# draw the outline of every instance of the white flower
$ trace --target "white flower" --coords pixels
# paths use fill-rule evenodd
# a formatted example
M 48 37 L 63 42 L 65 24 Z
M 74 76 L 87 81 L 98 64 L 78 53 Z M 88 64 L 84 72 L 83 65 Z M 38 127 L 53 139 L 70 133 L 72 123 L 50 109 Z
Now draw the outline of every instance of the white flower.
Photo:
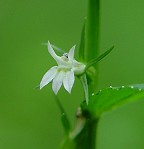
M 56 54 L 51 45 L 49 41 L 48 42 L 48 50 L 51 55 L 55 60 L 57 62 L 58 66 L 55 66 L 48 70 L 43 77 L 40 83 L 40 89 L 41 89 L 53 80 L 52 87 L 53 90 L 55 94 L 57 94 L 59 90 L 63 83 L 65 89 L 70 93 L 74 83 L 75 78 L 74 75 L 78 75 L 82 74 L 85 70 L 85 68 L 86 66 L 82 63 L 79 62 L 74 59 L 74 54 L 75 46 L 74 46 L 70 49 L 69 53 L 64 53 L 61 57 L 57 55 Z

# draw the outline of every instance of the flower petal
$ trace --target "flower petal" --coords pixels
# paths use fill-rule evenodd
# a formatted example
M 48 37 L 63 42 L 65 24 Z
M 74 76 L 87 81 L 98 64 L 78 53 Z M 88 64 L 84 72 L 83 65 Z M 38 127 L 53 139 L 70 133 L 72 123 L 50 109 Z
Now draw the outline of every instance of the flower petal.
M 74 58 L 75 44 L 70 50 L 68 54 L 68 56 L 69 60 L 73 60 Z
M 66 74 L 63 81 L 64 88 L 70 93 L 71 93 L 71 90 L 73 86 L 75 78 L 74 77 L 74 73 L 71 69 L 71 71 L 66 72 Z
M 54 59 L 57 59 L 58 56 L 56 54 L 51 45 L 49 41 L 48 42 L 48 51 Z
M 55 94 L 57 94 L 59 90 L 62 85 L 63 79 L 65 75 L 66 74 L 62 71 L 59 72 L 58 71 L 54 79 L 53 80 L 52 88 Z
M 46 72 L 42 79 L 40 83 L 40 89 L 41 89 L 46 85 L 51 82 L 54 77 L 55 77 L 57 70 L 57 66 L 55 66 L 53 67 Z
M 48 51 L 55 60 L 56 61 L 58 65 L 66 65 L 67 67 L 68 63 L 67 62 L 63 60 L 60 56 L 56 55 L 56 54 L 51 45 L 49 41 L 48 42 Z

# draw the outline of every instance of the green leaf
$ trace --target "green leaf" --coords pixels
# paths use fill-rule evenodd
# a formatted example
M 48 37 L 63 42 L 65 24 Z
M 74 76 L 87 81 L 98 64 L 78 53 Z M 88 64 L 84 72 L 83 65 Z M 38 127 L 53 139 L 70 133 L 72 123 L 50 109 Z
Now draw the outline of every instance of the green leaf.
M 71 128 L 69 120 L 65 111 L 60 101 L 57 96 L 55 96 L 55 100 L 60 110 L 61 114 L 61 119 L 63 126 L 64 129 L 67 136 L 69 133 Z
M 83 86 L 85 94 L 86 103 L 88 104 L 89 100 L 89 96 L 88 87 L 86 74 L 82 74 L 84 75 L 80 76 L 80 80 Z
M 144 98 L 144 84 L 136 84 L 138 85 L 129 86 L 115 87 L 111 87 L 101 90 L 97 93 L 90 96 L 89 105 L 85 108 L 88 108 L 88 110 L 93 116 L 98 118 L 99 117 L 105 112 L 113 109 L 117 108 L 122 105 L 125 104 L 140 100 L 140 99 Z
M 102 54 L 98 57 L 94 59 L 93 59 L 87 63 L 86 69 L 87 69 L 98 62 L 105 57 L 113 50 L 114 46 L 111 47 L 111 48 Z
M 79 52 L 79 57 L 81 61 L 85 62 L 85 30 L 86 20 L 85 18 L 84 22 L 81 35 L 81 38 Z
M 61 115 L 61 120 L 66 134 L 69 134 L 70 130 L 70 123 L 65 112 L 64 111 Z

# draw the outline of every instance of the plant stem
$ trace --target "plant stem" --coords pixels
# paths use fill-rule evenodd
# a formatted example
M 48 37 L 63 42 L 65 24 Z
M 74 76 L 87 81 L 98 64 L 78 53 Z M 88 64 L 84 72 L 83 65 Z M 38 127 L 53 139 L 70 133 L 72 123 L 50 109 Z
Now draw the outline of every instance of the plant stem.
M 85 56 L 86 54 L 86 60 L 87 62 L 98 57 L 99 49 L 99 29 L 100 31 L 99 27 L 100 15 L 100 4 L 99 0 L 88 0 L 87 18 L 86 25 L 86 39 L 85 43 L 86 49 Z M 89 78 L 93 78 L 92 79 L 89 84 L 89 89 L 90 93 L 94 92 L 96 88 L 97 84 L 98 72 L 97 68 L 98 69 L 97 65 L 94 66 L 94 67 L 96 70 L 96 72 L 92 70 L 91 73 L 91 77 Z
M 97 130 L 98 120 L 93 120 L 90 125 L 89 128 L 89 141 L 90 143 L 89 144 L 91 148 L 91 149 L 95 149 L 96 145 L 96 138 Z
M 90 111 L 87 112 L 89 113 L 85 115 L 85 112 L 83 108 L 79 108 L 77 117 L 76 124 L 73 131 L 67 136 L 63 143 L 62 148 L 63 149 L 95 149 L 96 147 L 96 135 L 98 123 L 98 119 L 97 119 L 91 115 Z M 85 62 L 88 62 L 98 57 L 99 49 L 99 1 L 101 0 L 88 0 L 88 5 L 87 18 L 86 23 L 84 27 L 84 31 L 85 31 L 82 37 L 81 51 L 80 52 L 82 53 L 81 57 L 84 58 Z M 94 65 L 94 67 L 89 67 L 87 71 L 88 71 L 87 77 L 88 81 L 89 95 L 95 92 L 97 84 L 98 74 L 98 69 L 97 65 Z M 88 110 L 87 107 L 85 108 Z
M 76 123 L 74 128 L 66 138 L 63 143 L 62 145 L 62 149 L 95 149 L 96 147 L 96 137 L 98 122 L 100 120 L 94 117 L 89 113 L 83 111 L 83 113 L 81 108 L 78 108 L 76 119 Z
M 82 41 L 85 41 L 85 48 L 83 47 L 80 49 L 84 48 L 84 58 L 86 62 L 88 62 L 92 60 L 97 58 L 99 53 L 99 34 L 100 30 L 99 28 L 100 14 L 100 9 L 99 11 L 100 5 L 100 0 L 88 0 L 87 17 L 85 29 L 85 39 Z M 80 133 L 77 135 L 74 141 L 75 142 L 75 146 L 74 149 L 95 149 L 96 145 L 96 134 L 98 122 L 98 119 L 92 117 L 91 113 L 88 114 L 91 114 L 87 117 L 82 111 L 82 115 L 77 119 L 77 126 L 76 128 L 80 128 L 78 126 L 83 126 Z M 87 75 L 88 83 L 89 95 L 95 92 L 97 85 L 98 75 L 98 69 L 97 65 L 94 65 L 94 67 L 90 67 L 88 70 Z M 84 122 L 86 123 L 83 125 L 81 125 L 83 121 Z
M 83 111 L 83 113 L 81 108 L 78 108 L 77 115 L 76 124 L 73 130 L 70 134 L 71 134 L 68 140 L 67 139 L 67 143 L 65 144 L 69 146 L 64 146 L 66 147 L 62 149 L 95 149 L 96 145 L 96 137 L 98 122 L 100 120 L 94 117 L 89 113 L 88 115 L 88 113 Z
M 100 0 L 88 0 L 87 18 L 86 27 L 86 50 L 87 62 L 91 61 L 93 59 L 97 58 L 99 53 L 99 41 L 100 25 L 99 27 L 100 19 Z M 84 144 L 89 146 L 86 147 L 82 149 L 95 149 L 96 147 L 96 135 L 97 131 L 98 119 L 94 119 L 90 117 L 91 118 L 87 120 L 87 123 L 85 129 L 84 129 L 87 133 L 88 134 L 85 140 L 82 141 L 88 142 Z M 88 86 L 89 90 L 89 94 L 91 94 L 96 91 L 96 89 L 98 81 L 98 65 L 94 65 L 94 69 L 91 69 L 91 77 L 90 75 L 91 80 L 89 82 Z
M 86 124 L 81 133 L 77 136 L 76 141 L 77 142 L 76 145 L 75 149 L 95 149 L 96 145 L 96 131 L 98 122 L 95 118 L 95 120 L 87 120 Z

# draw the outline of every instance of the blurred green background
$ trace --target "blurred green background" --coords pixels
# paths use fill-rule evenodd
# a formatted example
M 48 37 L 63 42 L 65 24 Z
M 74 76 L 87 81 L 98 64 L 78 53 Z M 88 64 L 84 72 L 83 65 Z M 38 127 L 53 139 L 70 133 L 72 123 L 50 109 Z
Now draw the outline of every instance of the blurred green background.
M 45 72 L 52 66 L 56 64 L 54 60 L 50 56 L 47 51 L 47 47 L 43 45 L 47 40 L 64 49 L 69 50 L 75 43 L 77 46 L 77 56 L 80 36 L 83 20 L 86 14 L 86 0 L 75 0 L 71 1 L 63 0 L 43 0 L 39 1 L 29 0 L 22 1 L 16 0 L 0 0 L 0 85 L 1 83 L 0 92 L 0 149 L 58 149 L 63 136 L 62 126 L 60 120 L 60 113 L 53 97 L 53 93 L 50 84 L 42 90 L 35 89 Z M 101 0 L 101 41 L 100 48 L 102 52 L 115 44 L 115 50 L 109 56 L 99 63 L 100 67 L 99 87 L 117 86 L 138 83 L 144 83 L 144 71 L 143 67 L 144 63 L 144 0 Z M 98 149 L 144 149 L 144 100 L 138 102 L 124 106 L 114 111 L 109 112 L 103 116 L 99 124 L 98 137 Z M 73 123 L 76 109 L 82 100 L 83 92 L 80 82 L 76 80 L 71 96 L 62 88 L 58 95 L 70 117 L 71 122 Z

